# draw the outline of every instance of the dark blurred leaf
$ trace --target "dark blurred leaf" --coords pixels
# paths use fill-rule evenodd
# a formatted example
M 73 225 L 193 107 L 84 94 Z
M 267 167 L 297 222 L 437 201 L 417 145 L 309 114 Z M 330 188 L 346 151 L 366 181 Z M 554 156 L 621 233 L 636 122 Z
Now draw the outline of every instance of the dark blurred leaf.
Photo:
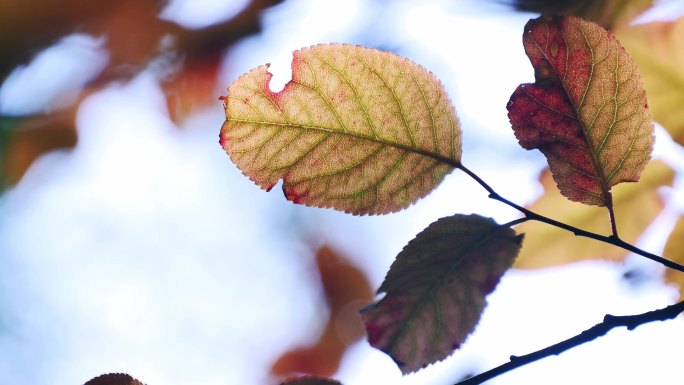
M 127 374 L 119 373 L 111 373 L 96 377 L 85 383 L 85 385 L 143 385 L 141 382 L 135 379 L 131 376 Z
M 522 11 L 540 13 L 546 15 L 570 15 L 577 16 L 594 21 L 608 29 L 627 24 L 637 16 L 642 13 L 653 5 L 653 0 L 510 0 L 512 1 L 503 0 L 508 2 L 516 9 Z
M 373 292 L 367 278 L 361 270 L 352 264 L 343 255 L 327 246 L 323 246 L 317 251 L 316 260 L 324 293 L 330 309 L 330 313 L 323 333 L 317 342 L 311 346 L 297 348 L 284 353 L 272 366 L 271 373 L 279 377 L 284 377 L 296 374 L 307 374 L 326 377 L 334 374 L 337 370 L 343 355 L 349 346 L 363 337 L 365 333 L 361 319 L 358 313 L 359 309 L 372 300 Z
M 281 383 L 281 385 L 341 385 L 341 383 L 335 380 L 310 376 L 307 376 L 298 378 L 289 379 Z

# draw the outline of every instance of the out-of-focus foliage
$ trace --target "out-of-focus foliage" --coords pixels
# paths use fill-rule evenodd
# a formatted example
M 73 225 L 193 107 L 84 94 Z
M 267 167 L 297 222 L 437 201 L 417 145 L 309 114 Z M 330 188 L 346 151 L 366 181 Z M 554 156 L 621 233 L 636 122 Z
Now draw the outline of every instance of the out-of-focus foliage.
M 124 0 L 120 1 L 58 0 L 43 2 L 4 0 L 0 5 L 0 84 L 16 67 L 28 64 L 35 55 L 65 36 L 76 32 L 104 38 L 104 48 L 110 56 L 106 68 L 88 84 L 83 93 L 95 91 L 116 80 L 129 79 L 148 67 L 152 62 L 162 60 L 168 68 L 166 76 L 160 76 L 172 117 L 177 121 L 196 109 L 216 101 L 215 89 L 217 72 L 225 49 L 241 38 L 260 30 L 260 14 L 262 10 L 283 0 L 253 0 L 240 12 L 229 20 L 200 29 L 188 29 L 158 17 L 167 2 L 162 0 Z M 0 181 L 3 185 L 16 183 L 33 161 L 42 154 L 53 149 L 73 147 L 77 142 L 74 118 L 81 96 L 72 104 L 56 110 L 48 110 L 33 116 L 0 116 L 2 162 L 0 166 Z
M 526 238 L 519 256 L 515 261 L 514 268 L 535 269 L 556 266 L 591 259 L 620 261 L 627 255 L 627 251 L 611 245 L 580 237 L 576 237 L 568 232 L 537 221 L 528 221 L 516 227 L 517 231 L 525 233 Z M 657 191 L 659 187 L 673 184 L 674 171 L 662 161 L 654 161 L 647 166 L 639 182 L 626 184 L 616 187 L 613 196 L 619 233 L 623 240 L 633 243 L 652 222 L 663 208 L 663 203 Z M 560 193 L 547 168 L 540 176 L 539 180 L 544 189 L 544 194 L 526 208 L 539 213 L 545 213 L 559 221 L 583 229 L 606 235 L 610 235 L 610 225 L 605 208 L 590 206 L 568 201 Z M 567 246 L 572 242 L 572 247 Z
M 680 264 L 684 264 L 684 216 L 681 216 L 678 220 L 668 239 L 663 252 L 663 257 L 667 258 Z M 684 273 L 668 269 L 665 274 L 665 282 L 677 284 L 680 290 L 680 300 L 684 300 Z
M 271 374 L 281 378 L 299 374 L 304 374 L 328 377 L 333 375 L 337 370 L 343 355 L 351 344 L 361 339 L 365 334 L 362 322 L 358 314 L 358 310 L 373 299 L 373 291 L 371 286 L 363 272 L 338 251 L 324 245 L 316 253 L 316 262 L 322 287 L 329 309 L 329 313 L 324 330 L 317 342 L 309 346 L 296 348 L 281 355 L 271 368 Z
M 626 26 L 616 29 L 615 33 L 629 53 L 633 56 L 639 68 L 644 80 L 650 107 L 655 120 L 663 126 L 672 136 L 675 141 L 684 146 L 684 16 L 672 22 L 653 22 L 645 24 Z
M 637 16 L 649 8 L 653 5 L 653 0 L 512 0 L 511 3 L 515 8 L 522 11 L 540 13 L 546 15 L 570 15 L 577 16 L 594 21 L 608 29 L 627 24 Z

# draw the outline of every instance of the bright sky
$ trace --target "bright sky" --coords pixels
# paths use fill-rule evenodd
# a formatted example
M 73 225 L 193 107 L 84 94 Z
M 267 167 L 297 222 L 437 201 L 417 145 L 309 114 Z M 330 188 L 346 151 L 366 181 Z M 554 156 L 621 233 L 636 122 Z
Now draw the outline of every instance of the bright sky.
M 114 85 L 87 98 L 78 112 L 79 143 L 75 150 L 51 153 L 37 161 L 20 184 L 0 198 L 0 384 L 78 384 L 102 373 L 124 371 L 149 384 L 180 385 L 261 384 L 273 358 L 288 347 L 315 339 L 320 304 L 303 240 L 289 225 L 294 222 L 320 234 L 355 258 L 377 287 L 401 247 L 435 219 L 455 213 L 478 213 L 505 222 L 518 214 L 488 199 L 480 187 L 461 174 L 450 175 L 436 192 L 402 213 L 379 217 L 353 217 L 331 211 L 290 205 L 277 190 L 266 194 L 241 174 L 217 144 L 223 113 L 218 101 L 216 108 L 193 115 L 180 130 L 169 120 L 162 93 L 153 75 L 145 72 L 128 83 Z M 526 204 L 540 191 L 535 181 L 544 159 L 517 147 L 504 108 L 517 84 L 532 81 L 532 71 L 521 47 L 521 30 L 530 15 L 514 14 L 501 7 L 454 0 L 371 2 L 356 0 L 290 0 L 263 15 L 267 27 L 262 34 L 245 40 L 227 54 L 223 84 L 215 91 L 219 96 L 233 79 L 257 65 L 270 62 L 280 85 L 287 81 L 292 50 L 319 42 L 342 42 L 391 48 L 432 70 L 445 83 L 463 123 L 465 142 L 464 162 L 509 199 Z M 650 273 L 637 289 L 621 280 L 623 267 L 593 262 L 542 272 L 509 272 L 495 292 L 479 327 L 461 351 L 428 369 L 403 378 L 389 358 L 361 341 L 346 358 L 337 377 L 347 385 L 384 384 L 449 384 L 469 371 L 482 371 L 506 361 L 511 354 L 524 354 L 573 335 L 600 321 L 605 313 L 630 314 L 665 306 L 676 298 L 675 290 L 659 284 L 659 268 L 637 259 L 629 263 Z M 502 376 L 490 384 L 538 384 L 617 383 L 626 385 L 650 383 L 671 384 L 679 377 L 680 357 L 672 353 L 684 336 L 681 320 L 643 326 L 632 332 L 618 331 L 601 340 Z M 83 84 L 101 70 L 107 58 L 98 39 L 74 34 L 38 56 L 31 66 L 14 74 L 0 89 L 0 112 L 36 111 L 73 84 Z M 167 7 L 163 17 L 198 28 L 234 14 L 244 2 L 204 2 L 177 1 Z M 684 165 L 684 153 L 658 135 L 658 153 Z M 666 192 L 672 208 L 684 208 L 684 199 Z M 657 245 L 664 235 L 654 230 L 645 244 Z M 45 69 L 53 63 L 59 63 L 63 78 Z M 659 226 L 672 226 L 674 215 L 660 217 Z M 36 94 L 45 99 L 28 103 Z

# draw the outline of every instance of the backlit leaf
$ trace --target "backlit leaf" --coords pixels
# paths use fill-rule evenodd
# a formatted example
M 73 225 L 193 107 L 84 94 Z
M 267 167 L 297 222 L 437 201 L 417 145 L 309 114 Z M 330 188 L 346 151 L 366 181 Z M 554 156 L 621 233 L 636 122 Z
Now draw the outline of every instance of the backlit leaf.
M 649 99 L 649 105 L 655 120 L 663 126 L 679 144 L 684 145 L 684 16 L 672 22 L 657 22 L 640 25 L 626 26 L 615 31 L 621 42 L 634 58 L 642 74 Z
M 586 260 L 594 259 L 620 261 L 628 254 L 626 250 L 593 240 L 575 236 L 567 231 L 536 221 L 528 221 L 516 227 L 516 231 L 526 233 L 525 243 L 513 267 L 524 269 L 538 269 Z M 658 187 L 673 184 L 674 170 L 661 161 L 653 161 L 647 166 L 639 183 L 616 186 L 613 196 L 620 237 L 632 245 L 663 209 L 663 203 L 657 192 Z M 611 231 L 605 210 L 598 207 L 584 205 L 564 199 L 560 194 L 547 168 L 540 177 L 540 182 L 544 188 L 544 194 L 527 208 L 535 212 L 549 216 L 564 223 L 586 230 L 601 234 L 609 235 Z
M 493 291 L 504 273 L 510 268 L 521 246 L 523 236 L 517 236 L 512 229 L 498 225 L 493 220 L 475 215 L 456 215 L 439 219 L 419 234 L 400 252 L 379 289 L 386 294 L 380 301 L 363 309 L 362 312 L 370 344 L 391 356 L 403 373 L 412 372 L 445 358 L 462 344 L 475 327 L 486 305 L 486 295 Z
M 680 264 L 684 264 L 684 216 L 681 216 L 678 220 L 668 239 L 663 252 L 663 257 L 678 263 Z M 665 275 L 665 282 L 677 284 L 680 289 L 680 300 L 684 300 L 684 273 L 671 269 L 667 269 Z
M 341 385 L 341 383 L 335 380 L 324 378 L 309 376 L 297 378 L 287 380 L 279 385 Z
M 635 63 L 611 33 L 594 23 L 574 17 L 556 17 L 552 19 L 541 18 L 530 20 L 526 25 L 523 40 L 526 53 L 535 69 L 535 84 L 521 84 L 512 95 L 508 105 L 510 122 L 521 146 L 527 149 L 539 149 L 546 157 L 555 180 L 562 194 L 571 200 L 587 204 L 602 206 L 611 206 L 611 188 L 619 182 L 636 182 L 650 157 L 653 144 L 653 128 L 644 89 Z
M 269 190 L 282 178 L 284 195 L 291 201 L 317 207 L 329 207 L 355 214 L 382 214 L 403 209 L 428 193 L 461 161 L 461 133 L 456 113 L 441 83 L 433 74 L 417 64 L 394 54 L 357 46 L 330 44 L 310 47 L 294 52 L 291 81 L 278 93 L 271 92 L 269 85 L 272 76 L 268 71 L 268 65 L 257 67 L 241 77 L 230 86 L 225 100 L 226 120 L 221 129 L 220 142 L 235 164 L 260 187 Z

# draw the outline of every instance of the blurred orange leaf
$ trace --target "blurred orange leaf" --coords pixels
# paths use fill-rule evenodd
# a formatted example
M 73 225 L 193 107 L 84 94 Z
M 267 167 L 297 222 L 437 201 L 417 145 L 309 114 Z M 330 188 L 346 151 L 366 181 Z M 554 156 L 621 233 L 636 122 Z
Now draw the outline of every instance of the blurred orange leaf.
M 663 126 L 679 144 L 684 145 L 684 16 L 672 22 L 656 22 L 645 24 L 626 26 L 615 31 L 616 35 L 635 60 L 643 77 L 648 97 L 650 108 L 655 120 Z
M 610 245 L 581 237 L 574 237 L 571 233 L 537 221 L 528 221 L 516 227 L 516 231 L 526 233 L 525 242 L 519 255 L 514 264 L 514 268 L 527 269 L 535 269 L 561 265 L 591 259 L 596 259 L 620 261 L 627 255 L 627 251 Z M 657 187 L 673 184 L 674 171 L 662 161 L 653 161 L 646 168 L 639 183 L 624 184 L 616 187 L 613 192 L 616 217 L 620 237 L 627 242 L 634 243 L 660 212 L 663 207 L 663 203 L 657 192 Z M 544 194 L 527 208 L 533 211 L 542 214 L 576 227 L 601 234 L 610 234 L 610 222 L 605 208 L 584 205 L 568 201 L 561 196 L 547 168 L 540 176 L 540 182 L 544 188 Z M 568 241 L 572 241 L 572 247 L 568 247 Z
M 678 219 L 678 220 L 668 239 L 663 252 L 663 257 L 667 259 L 671 260 L 680 264 L 684 264 L 684 215 Z M 667 283 L 671 283 L 679 285 L 680 291 L 680 300 L 684 300 L 684 273 L 672 269 L 668 269 L 665 274 L 665 279 Z
M 358 311 L 373 299 L 373 291 L 364 273 L 338 252 L 327 246 L 323 246 L 316 252 L 316 262 L 318 267 L 323 290 L 327 300 L 330 312 L 323 334 L 319 337 L 318 341 L 311 346 L 296 348 L 285 353 L 274 363 L 271 369 L 271 373 L 279 377 L 283 377 L 295 374 L 307 374 L 327 377 L 333 375 L 337 370 L 343 355 L 349 346 L 362 338 L 365 334 L 362 321 Z

